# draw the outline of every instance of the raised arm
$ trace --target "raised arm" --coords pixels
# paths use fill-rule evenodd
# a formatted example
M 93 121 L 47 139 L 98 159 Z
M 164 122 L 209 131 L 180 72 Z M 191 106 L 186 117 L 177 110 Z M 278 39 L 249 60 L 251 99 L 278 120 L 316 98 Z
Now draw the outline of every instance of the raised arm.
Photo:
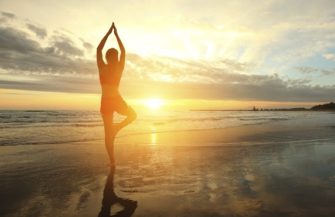
M 123 70 L 125 63 L 125 49 L 121 40 L 119 37 L 116 27 L 114 25 L 114 33 L 116 38 L 121 52 L 120 57 L 120 63 L 119 61 L 122 70 Z
M 97 48 L 97 64 L 99 69 L 105 64 L 103 60 L 102 54 L 102 50 L 105 44 L 107 39 L 112 32 L 114 27 L 114 23 L 113 21 L 112 25 L 106 34 L 102 39 Z

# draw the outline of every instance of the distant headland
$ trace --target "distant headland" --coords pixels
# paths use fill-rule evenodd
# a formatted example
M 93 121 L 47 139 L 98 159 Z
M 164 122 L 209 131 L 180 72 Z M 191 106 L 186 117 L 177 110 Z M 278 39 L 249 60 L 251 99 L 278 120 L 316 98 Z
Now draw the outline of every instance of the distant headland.
M 328 110 L 335 111 L 335 103 L 331 102 L 330 103 L 319 105 L 314 106 L 310 109 L 312 110 L 316 110 L 317 111 L 321 110 L 328 111 Z
M 250 110 L 246 109 L 246 110 L 241 109 L 239 110 L 233 110 L 215 109 L 191 109 L 191 111 L 335 111 L 335 105 L 334 101 L 329 103 L 318 105 L 316 105 L 310 108 L 299 107 L 295 108 L 259 108 L 255 106 Z
M 305 108 L 301 107 L 295 108 L 281 108 L 267 109 L 257 108 L 254 106 L 252 110 L 253 111 L 335 111 L 335 103 L 331 102 L 329 103 L 318 105 L 316 105 L 310 108 Z

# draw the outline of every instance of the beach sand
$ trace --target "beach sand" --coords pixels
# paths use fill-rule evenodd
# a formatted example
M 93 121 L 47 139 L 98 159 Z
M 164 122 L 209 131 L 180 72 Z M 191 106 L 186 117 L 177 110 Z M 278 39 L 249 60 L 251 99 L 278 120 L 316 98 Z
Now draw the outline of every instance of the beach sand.
M 117 196 L 137 201 L 137 207 L 133 206 L 128 213 L 122 213 L 126 216 L 134 212 L 132 216 L 196 216 L 212 217 L 222 216 L 335 216 L 335 128 L 330 126 L 309 126 L 278 122 L 269 124 L 253 125 L 220 129 L 142 134 L 127 136 L 121 135 L 116 138 L 115 145 L 116 168 L 114 172 L 114 185 L 106 185 L 105 198 Z M 107 175 L 111 175 L 103 140 L 93 142 L 43 145 L 1 146 L 0 179 L 0 216 L 32 216 L 36 217 L 43 216 L 98 216 L 101 208 Z M 115 203 L 112 207 L 112 214 L 123 208 Z

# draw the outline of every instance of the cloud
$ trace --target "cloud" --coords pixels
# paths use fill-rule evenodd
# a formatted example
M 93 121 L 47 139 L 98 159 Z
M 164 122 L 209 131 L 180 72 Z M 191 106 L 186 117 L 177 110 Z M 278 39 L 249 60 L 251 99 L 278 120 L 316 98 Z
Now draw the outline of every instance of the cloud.
M 297 71 L 303 74 L 315 74 L 319 75 L 328 76 L 335 75 L 335 68 L 331 69 L 323 69 L 312 67 L 308 67 L 304 66 L 306 67 L 296 67 Z
M 327 60 L 335 61 L 335 54 L 331 53 L 327 53 L 322 56 Z
M 256 74 L 248 72 L 255 69 L 255 64 L 248 62 L 244 62 L 226 58 L 202 61 L 153 56 L 149 57 L 128 53 L 121 89 L 127 97 L 147 97 L 148 94 L 153 93 L 168 98 L 179 98 L 251 100 L 287 101 L 328 101 L 334 98 L 335 85 L 323 86 L 311 85 L 309 80 L 283 78 L 277 74 Z M 0 87 L 10 89 L 87 93 L 99 93 L 100 89 L 95 59 L 91 57 L 90 51 L 93 46 L 84 40 L 68 34 L 55 31 L 51 34 L 45 34 L 42 32 L 52 32 L 40 27 L 41 32 L 33 31 L 34 35 L 31 34 L 31 25 L 28 24 L 21 28 L 14 25 L 8 26 L 4 25 L 0 26 L 0 67 L 5 71 L 6 77 L 11 77 L 16 79 L 0 79 Z M 326 75 L 334 73 L 330 70 L 302 67 L 297 70 L 306 74 L 316 72 Z
M 30 23 L 25 24 L 27 25 L 28 29 L 29 29 L 35 33 L 36 35 L 37 36 L 43 39 L 47 36 L 47 33 L 46 29 L 45 29 L 41 27 L 39 27 Z
M 309 74 L 313 73 L 318 72 L 318 69 L 311 67 L 296 67 L 296 68 L 300 73 L 305 74 Z
M 16 15 L 12 13 L 8 12 L 3 12 L 2 10 L 1 14 L 2 16 L 7 18 L 12 19 L 16 18 Z
M 73 77 L 51 76 L 46 76 L 44 78 L 35 80 L 25 81 L 0 80 L 0 87 L 6 89 L 15 89 L 24 90 L 41 91 L 54 92 L 77 93 L 99 93 L 99 88 L 97 79 L 91 79 L 91 80 L 78 77 L 77 78 Z
M 92 50 L 94 46 L 90 43 L 85 41 L 83 41 L 83 45 L 87 50 L 91 51 Z
M 125 79 L 122 87 L 125 93 L 132 97 L 136 97 L 140 96 L 145 97 L 150 90 L 155 90 L 153 94 L 170 98 L 187 98 L 210 99 L 249 100 L 287 101 L 328 101 L 334 98 L 333 93 L 335 90 L 335 86 L 316 86 L 310 85 L 308 80 L 284 80 L 277 75 L 261 75 L 245 74 L 221 70 L 215 67 L 207 65 L 202 65 L 195 68 L 190 61 L 189 66 L 184 66 L 180 70 L 180 65 L 176 64 L 174 70 L 171 63 L 168 69 L 176 73 L 166 73 L 173 77 L 167 80 L 151 79 L 147 77 L 155 78 L 155 72 L 150 70 L 153 68 L 135 67 L 131 68 L 127 66 L 125 73 Z M 163 64 L 163 60 L 159 63 Z M 174 82 L 175 79 L 179 82 Z M 138 59 L 137 61 L 142 62 Z
M 64 37 L 57 37 L 52 46 L 58 50 L 61 54 L 69 56 L 83 56 L 84 53 L 83 50 L 80 49 L 74 46 L 72 41 L 71 40 L 71 39 Z
M 81 49 L 73 44 L 72 40 L 63 36 L 53 36 L 52 40 L 50 40 L 48 46 L 42 46 L 40 42 L 31 38 L 26 31 L 21 30 L 10 27 L 0 27 L 0 67 L 7 70 L 11 70 L 14 73 L 25 71 L 35 74 L 51 72 L 54 73 L 73 73 L 88 74 L 96 71 L 96 69 L 93 61 L 82 57 L 84 53 Z
M 25 53 L 38 51 L 39 47 L 39 46 L 38 42 L 28 38 L 27 34 L 26 33 L 10 27 L 0 27 L 0 36 L 1 34 L 0 41 L 1 53 L 10 52 L 22 53 L 23 54 Z

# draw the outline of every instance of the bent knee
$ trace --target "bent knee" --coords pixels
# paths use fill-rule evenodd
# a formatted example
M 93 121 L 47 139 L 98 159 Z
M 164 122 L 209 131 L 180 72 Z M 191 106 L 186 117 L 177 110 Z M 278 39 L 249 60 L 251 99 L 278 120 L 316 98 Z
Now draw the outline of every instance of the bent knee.
M 131 108 L 131 112 L 130 112 L 128 117 L 132 119 L 133 120 L 134 120 L 138 117 L 137 116 L 136 112 L 132 109 Z
M 133 120 L 137 119 L 137 115 L 136 112 L 133 112 L 131 115 L 132 120 Z

